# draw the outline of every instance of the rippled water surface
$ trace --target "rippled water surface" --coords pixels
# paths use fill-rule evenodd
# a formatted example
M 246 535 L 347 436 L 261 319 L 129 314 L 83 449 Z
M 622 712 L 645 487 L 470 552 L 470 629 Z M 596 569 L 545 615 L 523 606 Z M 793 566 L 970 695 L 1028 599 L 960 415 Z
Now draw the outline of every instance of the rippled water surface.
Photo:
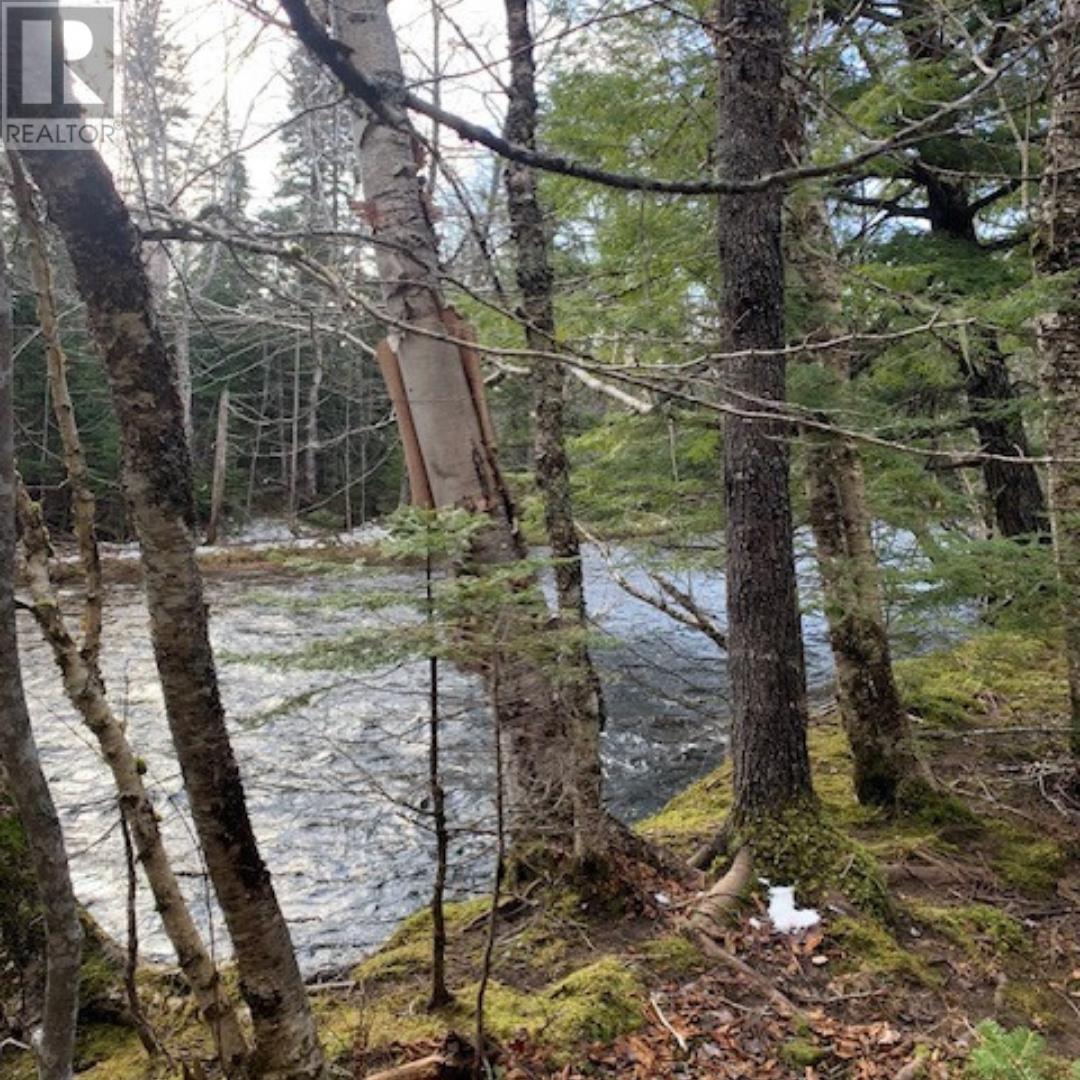
M 214 580 L 208 584 L 214 646 L 219 652 L 222 689 L 257 831 L 306 972 L 337 969 L 378 944 L 396 921 L 425 902 L 431 874 L 430 843 L 412 808 L 423 805 L 426 768 L 427 663 L 410 661 L 360 673 L 321 664 L 311 651 L 353 629 L 393 625 L 417 617 L 409 601 L 423 588 L 419 574 L 358 566 L 303 577 Z M 598 634 L 595 653 L 605 684 L 609 721 L 603 745 L 610 806 L 628 820 L 648 814 L 722 758 L 726 741 L 725 658 L 708 639 L 628 595 L 615 584 L 597 551 L 585 553 L 590 606 Z M 63 814 L 78 895 L 109 931 L 122 938 L 125 924 L 123 855 L 109 776 L 66 701 L 53 662 L 28 619 L 19 623 L 27 693 L 46 767 Z M 167 839 L 196 912 L 221 953 L 227 951 L 195 847 L 165 722 L 141 593 L 135 586 L 116 586 L 109 590 L 103 663 L 114 708 L 126 716 L 132 742 L 145 760 Z M 480 682 L 444 666 L 439 680 L 444 713 L 445 776 L 455 840 L 453 882 L 458 893 L 481 887 L 486 879 L 491 778 L 490 723 Z M 171 955 L 145 887 L 139 883 L 140 941 L 143 956 L 166 961 Z M 714 572 L 666 571 L 708 611 L 723 612 L 722 585 Z M 805 619 L 809 681 L 817 689 L 829 682 L 830 666 L 822 623 Z M 625 572 L 638 587 L 649 583 L 639 569 Z M 305 649 L 303 669 L 282 659 Z M 616 558 L 633 562 L 625 549 Z

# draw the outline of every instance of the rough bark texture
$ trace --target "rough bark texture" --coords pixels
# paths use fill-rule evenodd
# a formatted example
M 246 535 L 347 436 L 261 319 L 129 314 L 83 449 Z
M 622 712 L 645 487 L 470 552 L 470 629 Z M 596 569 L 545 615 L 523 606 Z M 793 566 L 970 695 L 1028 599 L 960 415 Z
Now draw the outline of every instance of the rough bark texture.
M 789 450 L 785 425 L 728 417 L 724 437 L 728 645 L 731 692 L 735 824 L 773 814 L 812 795 L 806 739 L 807 714 L 802 636 L 797 601 L 789 484 Z M 785 9 L 775 0 L 720 0 L 717 6 L 718 102 L 717 173 L 747 179 L 783 167 L 780 91 L 787 40 Z M 718 198 L 718 242 L 722 281 L 721 312 L 724 350 L 777 349 L 783 346 L 782 191 L 773 188 L 767 192 Z M 761 401 L 782 401 L 785 395 L 785 364 L 782 356 L 744 358 L 724 365 L 723 374 L 733 405 L 745 405 L 744 394 Z
M 5 785 L 24 829 L 43 908 L 46 946 L 46 984 L 41 1025 L 33 1040 L 40 1080 L 68 1080 L 72 1075 L 72 1060 L 77 1016 L 82 934 L 78 910 L 70 879 L 63 835 L 33 737 L 22 685 L 17 646 L 14 588 L 15 574 L 15 491 L 12 330 L 10 298 L 5 253 L 0 244 L 0 764 L 5 775 Z
M 1005 358 L 996 342 L 987 333 L 975 337 L 975 349 L 971 355 L 962 357 L 961 364 L 974 429 L 978 438 L 980 450 L 988 454 L 1012 457 L 1031 456 L 1030 445 L 1019 409 L 1019 396 L 1010 376 Z M 1028 463 L 1013 463 L 987 458 L 982 465 L 983 480 L 993 508 L 995 526 L 1002 537 L 1033 537 L 1046 534 L 1048 527 L 1046 502 L 1035 466 Z
M 837 695 L 841 717 L 853 754 L 855 791 L 861 803 L 889 807 L 915 795 L 925 776 L 914 748 L 909 725 L 893 673 L 878 563 L 872 540 L 871 519 L 860 457 L 853 441 L 824 435 L 808 438 L 806 467 L 810 522 L 816 543 L 832 652 L 837 672 Z M 811 311 L 817 334 L 824 340 L 842 337 L 842 282 L 831 230 L 822 200 L 812 192 L 797 192 L 792 200 L 790 250 L 803 285 L 804 299 Z M 823 362 L 841 384 L 848 382 L 851 356 L 840 348 L 824 354 Z
M 1051 455 L 1056 459 L 1050 470 L 1050 498 L 1056 562 L 1061 586 L 1071 703 L 1071 750 L 1080 760 L 1080 463 L 1080 288 L 1075 277 L 1080 265 L 1080 0 L 1064 0 L 1056 45 L 1050 134 L 1047 142 L 1041 220 L 1036 253 L 1038 267 L 1045 275 L 1072 274 L 1064 287 L 1069 291 L 1057 308 L 1039 321 L 1038 343 L 1047 411 L 1047 433 Z
M 207 865 L 235 947 L 243 996 L 251 1010 L 256 1042 L 256 1067 L 262 1077 L 299 1079 L 324 1076 L 324 1065 L 305 991 L 287 929 L 252 830 L 238 767 L 228 738 L 208 632 L 207 613 L 195 553 L 191 465 L 172 363 L 155 319 L 146 275 L 140 262 L 138 235 L 98 153 L 87 150 L 67 153 L 47 151 L 26 152 L 24 158 L 66 243 L 95 341 L 103 356 L 122 435 L 125 486 L 140 541 L 154 648 L 172 736 Z
M 566 373 L 563 365 L 539 360 L 533 370 L 534 408 L 534 471 L 543 502 L 545 526 L 555 564 L 554 574 L 560 623 L 578 634 L 565 645 L 567 664 L 563 692 L 576 745 L 575 764 L 578 775 L 574 786 L 575 844 L 579 857 L 588 857 L 603 840 L 599 743 L 603 720 L 601 685 L 585 642 L 586 609 L 580 545 L 572 509 L 569 462 L 565 442 Z M 516 274 L 527 346 L 539 352 L 552 352 L 555 344 L 554 277 L 550 260 L 550 244 L 534 170 L 518 163 L 507 163 L 505 175 L 509 215 L 516 256 Z M 510 91 L 504 134 L 512 142 L 535 149 L 538 105 L 535 84 L 535 67 L 529 0 L 505 0 L 510 58 Z
M 470 566 L 475 570 L 519 561 L 525 552 L 485 419 L 485 408 L 462 348 L 441 338 L 460 326 L 441 297 L 437 243 L 423 186 L 419 145 L 412 132 L 369 115 L 358 119 L 357 134 L 365 201 L 359 207 L 377 239 L 376 256 L 385 308 L 397 325 L 391 329 L 390 345 L 397 358 L 404 396 L 416 438 L 416 455 L 424 470 L 435 507 L 464 507 L 489 514 L 490 525 L 476 537 Z M 568 791 L 574 749 L 558 687 L 534 654 L 549 617 L 539 596 L 500 624 L 510 629 L 497 635 L 500 666 L 499 725 L 505 745 L 512 825 L 516 836 L 563 834 L 572 822 L 572 793 Z M 365 74 L 390 86 L 401 86 L 403 78 L 400 56 L 385 0 L 346 0 L 335 23 L 356 64 Z M 520 586 L 521 596 L 536 592 L 536 581 L 524 574 Z M 493 641 L 490 626 L 478 634 Z

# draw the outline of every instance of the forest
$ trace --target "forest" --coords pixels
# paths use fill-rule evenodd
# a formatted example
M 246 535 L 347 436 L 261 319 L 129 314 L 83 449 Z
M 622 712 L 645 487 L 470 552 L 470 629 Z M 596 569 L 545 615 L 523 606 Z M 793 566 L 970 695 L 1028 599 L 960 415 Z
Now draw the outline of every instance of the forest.
M 3 86 L 0 179 L 0 1080 L 586 1080 L 1080 1080 L 1080 0 L 135 0 L 77 5 L 0 4 Z

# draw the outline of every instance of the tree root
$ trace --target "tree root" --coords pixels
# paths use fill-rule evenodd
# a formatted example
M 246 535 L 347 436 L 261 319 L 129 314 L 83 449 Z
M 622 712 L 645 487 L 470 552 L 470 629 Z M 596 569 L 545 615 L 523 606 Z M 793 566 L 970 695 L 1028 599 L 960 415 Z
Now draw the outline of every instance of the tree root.
M 690 916 L 690 922 L 692 930 L 708 932 L 723 920 L 739 903 L 743 893 L 751 879 L 753 868 L 753 857 L 748 847 L 742 847 L 737 852 L 728 870 L 701 898 L 695 905 Z
M 368 1073 L 364 1080 L 468 1080 L 472 1073 L 474 1052 L 468 1042 L 454 1032 L 449 1032 L 444 1040 L 441 1047 L 435 1052 L 423 1058 L 374 1073 Z
M 802 1011 L 767 978 L 719 944 L 708 932 L 702 929 L 692 929 L 693 939 L 710 959 L 720 961 L 751 983 L 781 1012 L 787 1016 L 799 1018 L 803 1015 Z

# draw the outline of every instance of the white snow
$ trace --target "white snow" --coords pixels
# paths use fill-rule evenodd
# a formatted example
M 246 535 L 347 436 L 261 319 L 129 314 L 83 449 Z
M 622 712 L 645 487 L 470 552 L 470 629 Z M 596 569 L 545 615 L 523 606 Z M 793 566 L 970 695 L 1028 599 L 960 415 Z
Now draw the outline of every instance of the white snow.
M 822 920 L 819 912 L 812 908 L 800 909 L 796 907 L 794 888 L 790 886 L 770 886 L 769 891 L 769 899 L 768 916 L 775 930 L 779 933 L 792 934 L 816 925 Z

